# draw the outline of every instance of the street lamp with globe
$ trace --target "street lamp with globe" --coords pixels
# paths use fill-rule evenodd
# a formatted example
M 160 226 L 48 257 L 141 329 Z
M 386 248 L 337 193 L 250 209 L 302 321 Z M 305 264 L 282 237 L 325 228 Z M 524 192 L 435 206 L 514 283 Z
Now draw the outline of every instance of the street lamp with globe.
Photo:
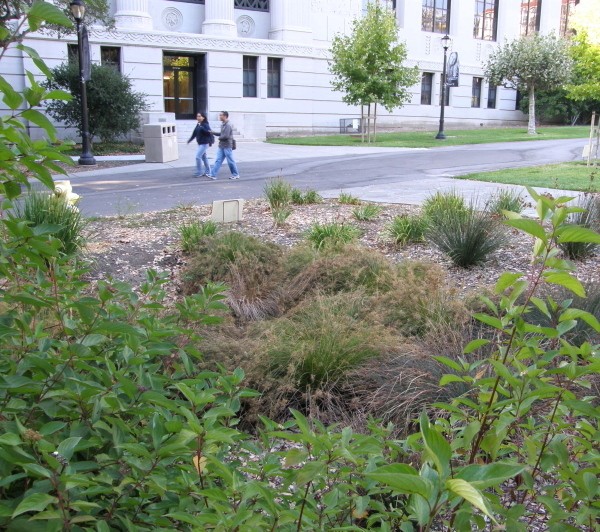
M 446 94 L 447 86 L 447 75 L 446 71 L 447 67 L 447 51 L 449 47 L 450 40 L 451 40 L 447 33 L 445 36 L 441 38 L 442 44 L 444 51 L 443 63 L 443 67 L 441 79 L 441 104 L 439 126 L 439 131 L 435 138 L 439 140 L 445 140 L 446 138 L 444 131 L 444 117 Z
M 82 23 L 85 12 L 85 3 L 80 0 L 73 0 L 70 4 L 70 8 L 77 25 L 78 47 L 78 59 L 80 79 L 82 126 L 81 130 L 82 136 L 82 153 L 78 161 L 79 165 L 95 165 L 96 161 L 91 152 L 91 141 L 89 133 L 89 129 L 86 88 L 86 83 L 88 76 L 85 72 L 89 67 L 84 60 L 84 44 L 83 34 L 87 30 Z M 85 40 L 85 46 L 89 46 L 86 38 Z

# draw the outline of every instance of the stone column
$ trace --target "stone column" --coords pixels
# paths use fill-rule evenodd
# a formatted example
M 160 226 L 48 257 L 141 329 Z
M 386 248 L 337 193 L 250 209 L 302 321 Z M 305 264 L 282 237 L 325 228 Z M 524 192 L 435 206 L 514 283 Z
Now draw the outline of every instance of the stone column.
M 269 34 L 269 39 L 300 43 L 308 43 L 312 41 L 312 30 L 310 26 L 310 15 L 311 5 L 309 0 L 270 0 L 271 28 Z
M 203 25 L 203 34 L 237 37 L 237 27 L 235 23 L 234 12 L 234 0 L 205 0 L 205 19 Z
M 118 28 L 138 29 L 145 30 L 151 30 L 153 26 L 151 17 L 149 13 L 149 0 L 117 0 L 115 18 L 115 26 Z

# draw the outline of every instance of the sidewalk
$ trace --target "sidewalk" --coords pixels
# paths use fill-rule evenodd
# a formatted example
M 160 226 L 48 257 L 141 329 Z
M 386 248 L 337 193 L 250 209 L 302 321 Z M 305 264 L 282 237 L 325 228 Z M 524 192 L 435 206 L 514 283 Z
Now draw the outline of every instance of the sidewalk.
M 353 195 L 365 201 L 420 205 L 424 199 L 437 191 L 444 192 L 456 191 L 468 200 L 472 199 L 482 205 L 499 189 L 516 189 L 522 192 L 524 199 L 529 197 L 525 187 L 512 185 L 456 179 L 446 173 L 429 177 L 420 177 L 411 181 L 405 178 L 400 182 L 368 185 L 351 188 L 344 188 L 343 192 Z M 396 152 L 424 151 L 428 148 L 395 148 L 339 146 L 299 146 L 272 144 L 261 142 L 239 142 L 235 154 L 236 162 L 252 162 L 350 155 L 357 154 L 374 154 Z M 85 175 L 89 177 L 120 174 L 127 175 L 159 170 L 166 170 L 176 168 L 188 168 L 192 171 L 195 164 L 194 160 L 197 147 L 194 143 L 188 144 L 179 143 L 179 160 L 166 163 L 142 163 L 128 166 L 87 171 Z M 581 192 L 534 187 L 540 193 L 549 193 L 555 197 L 562 196 L 577 197 Z M 144 155 L 130 155 L 128 156 L 97 156 L 96 160 L 144 160 Z M 324 198 L 337 198 L 341 190 L 327 189 L 318 191 Z M 209 161 L 213 162 L 217 151 L 213 148 L 208 151 Z M 526 216 L 536 216 L 533 208 L 527 208 L 522 214 Z M 76 179 L 77 174 L 71 174 L 72 179 Z

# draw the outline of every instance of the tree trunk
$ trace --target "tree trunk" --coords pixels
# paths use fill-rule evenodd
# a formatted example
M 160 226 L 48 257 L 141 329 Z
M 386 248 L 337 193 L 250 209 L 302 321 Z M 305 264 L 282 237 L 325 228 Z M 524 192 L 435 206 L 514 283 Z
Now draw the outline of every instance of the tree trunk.
M 377 119 L 377 102 L 375 102 L 374 107 L 374 124 L 373 128 L 374 138 L 373 142 L 376 142 L 377 140 L 377 131 L 376 127 Z
M 536 130 L 535 109 L 535 89 L 533 85 L 529 89 L 529 114 L 528 129 L 528 133 L 533 135 L 537 134 Z
M 371 143 L 371 103 L 369 103 L 368 105 L 368 109 L 367 128 L 367 143 Z
M 365 143 L 364 116 L 364 104 L 361 103 L 361 119 L 360 123 L 361 139 L 361 143 Z

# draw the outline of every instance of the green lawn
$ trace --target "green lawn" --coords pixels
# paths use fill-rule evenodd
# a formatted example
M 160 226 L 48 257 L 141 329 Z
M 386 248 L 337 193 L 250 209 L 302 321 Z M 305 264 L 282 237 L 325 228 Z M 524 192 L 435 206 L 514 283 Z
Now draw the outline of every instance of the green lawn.
M 269 139 L 268 142 L 279 144 L 298 145 L 331 146 L 364 146 L 424 148 L 454 145 L 475 144 L 537 140 L 546 140 L 580 138 L 588 138 L 590 130 L 588 126 L 567 126 L 559 127 L 537 127 L 538 135 L 527 135 L 527 128 L 478 129 L 466 130 L 445 130 L 447 140 L 435 140 L 436 131 L 417 132 L 379 133 L 377 137 L 377 142 L 369 144 L 361 143 L 360 137 L 345 135 L 302 137 L 296 137 Z
M 526 185 L 559 189 L 581 191 L 591 191 L 598 192 L 600 188 L 600 167 L 587 167 L 585 162 L 569 162 L 547 165 L 502 170 L 490 172 L 476 173 L 456 177 L 462 179 L 520 185 Z

